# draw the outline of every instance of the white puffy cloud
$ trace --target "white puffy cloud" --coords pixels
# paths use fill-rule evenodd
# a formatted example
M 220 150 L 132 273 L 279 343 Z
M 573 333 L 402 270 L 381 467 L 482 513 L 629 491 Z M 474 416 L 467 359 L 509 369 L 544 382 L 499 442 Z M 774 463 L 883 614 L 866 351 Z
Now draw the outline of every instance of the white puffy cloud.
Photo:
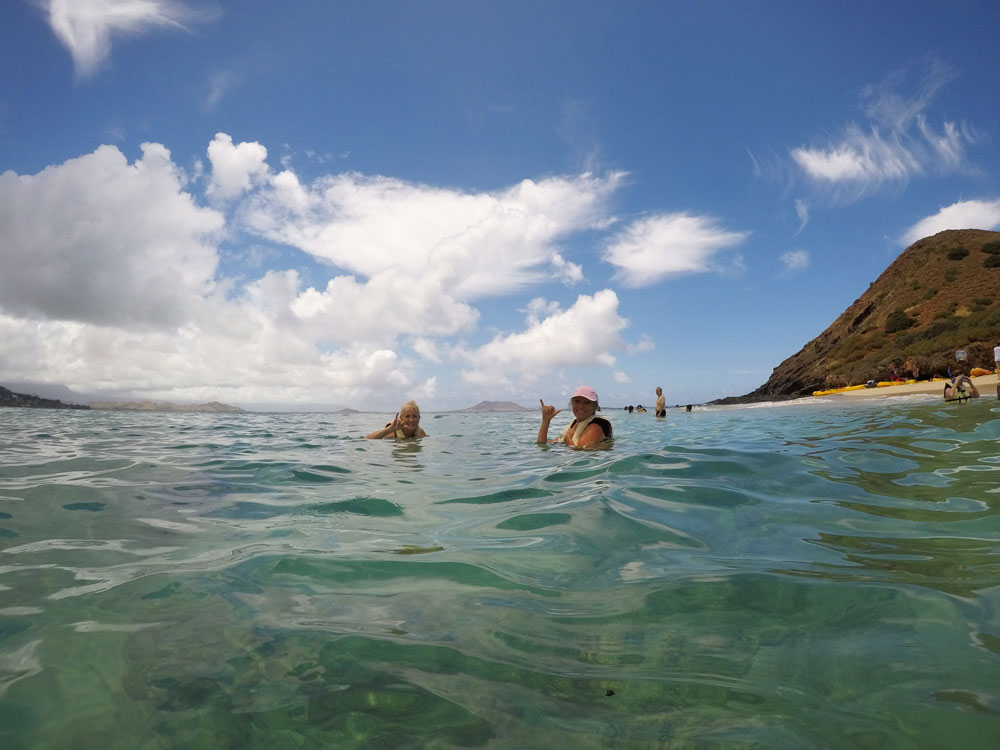
M 973 229 L 995 230 L 1000 228 L 1000 199 L 990 201 L 976 200 L 962 201 L 943 208 L 935 214 L 920 220 L 906 231 L 901 238 L 901 243 L 907 246 L 920 239 L 948 229 Z
M 174 327 L 188 319 L 213 288 L 217 257 L 213 237 L 224 228 L 221 214 L 197 205 L 183 189 L 183 176 L 171 161 L 169 151 L 157 144 L 142 144 L 143 157 L 130 164 L 117 148 L 104 145 L 92 153 L 48 168 L 35 175 L 18 175 L 9 171 L 0 175 L 0 236 L 4 237 L 5 272 L 0 275 L 0 309 L 16 315 L 148 328 Z
M 184 29 L 186 24 L 198 20 L 210 20 L 215 14 L 206 9 L 198 10 L 174 0 L 39 0 L 48 14 L 50 26 L 57 37 L 68 49 L 73 59 L 78 74 L 85 76 L 92 74 L 110 53 L 112 35 L 120 34 L 138 34 L 159 27 Z
M 749 233 L 724 230 L 715 218 L 684 213 L 673 213 L 646 217 L 631 224 L 610 240 L 604 252 L 603 259 L 617 268 L 615 277 L 628 287 L 650 286 L 669 276 L 710 271 L 719 268 L 715 260 L 718 253 L 741 243 Z
M 616 172 L 602 179 L 588 174 L 573 178 L 552 177 L 539 181 L 526 180 L 507 189 L 491 193 L 471 193 L 352 173 L 327 176 L 306 187 L 289 171 L 277 174 L 266 189 L 257 192 L 240 213 L 246 229 L 270 240 L 293 246 L 345 270 L 370 278 L 394 268 L 421 283 L 429 273 L 446 293 L 460 300 L 506 293 L 554 276 L 572 282 L 582 278 L 581 270 L 554 251 L 555 243 L 574 232 L 606 225 L 606 202 L 625 175 Z
M 536 297 L 531 300 L 526 307 L 519 311 L 525 313 L 527 322 L 533 325 L 538 323 L 542 318 L 559 313 L 561 310 L 561 306 L 558 301 L 548 301 L 541 297 Z
M 218 266 L 214 240 L 225 228 L 222 213 L 196 205 L 183 177 L 162 145 L 144 144 L 142 158 L 131 165 L 117 149 L 109 146 L 27 177 L 8 172 L 0 176 L 0 225 L 5 272 L 0 277 L 0 378 L 46 381 L 54 376 L 79 390 L 127 393 L 141 397 L 190 400 L 226 397 L 239 402 L 349 402 L 379 389 L 402 389 L 418 381 L 414 363 L 397 355 L 395 337 L 423 321 L 426 333 L 440 331 L 443 321 L 474 322 L 476 311 L 449 298 L 435 299 L 427 288 L 412 294 L 405 279 L 391 273 L 362 285 L 345 276 L 331 280 L 326 292 L 304 289 L 295 270 L 271 272 L 224 297 L 232 282 L 213 279 Z M 232 156 L 241 152 L 221 138 L 216 140 Z M 254 156 L 243 163 L 261 164 Z
M 408 389 L 418 379 L 413 364 L 402 359 L 394 350 L 361 344 L 328 352 L 321 351 L 311 340 L 291 334 L 259 310 L 248 306 L 215 311 L 227 320 L 216 326 L 211 315 L 206 325 L 191 324 L 176 332 L 136 332 L 84 323 L 56 321 L 29 321 L 0 314 L 0 379 L 48 382 L 54 377 L 78 391 L 123 393 L 132 397 L 180 401 L 224 400 L 230 403 L 352 403 L 375 391 Z
M 208 194 L 226 200 L 237 197 L 250 189 L 253 185 L 262 183 L 268 176 L 270 170 L 266 163 L 267 149 L 257 142 L 244 142 L 234 145 L 230 135 L 218 132 L 206 151 L 212 166 Z
M 553 253 L 550 260 L 554 275 L 568 285 L 573 285 L 583 280 L 583 273 L 580 265 L 567 261 L 558 253 Z
M 805 270 L 809 266 L 811 261 L 810 254 L 805 250 L 799 249 L 783 253 L 780 257 L 780 260 L 783 266 L 783 275 L 787 275 L 799 272 Z
M 338 276 L 329 280 L 325 290 L 305 289 L 288 304 L 302 326 L 315 338 L 343 344 L 359 340 L 373 340 L 386 335 L 394 336 L 401 333 L 443 336 L 471 328 L 478 319 L 478 312 L 468 304 L 456 300 L 445 292 L 438 280 L 429 274 L 416 283 L 406 275 L 391 269 L 366 282 L 360 282 L 353 276 Z
M 461 373 L 466 382 L 507 382 L 507 375 L 516 374 L 528 382 L 561 367 L 578 367 L 598 365 L 613 366 L 616 358 L 610 352 L 626 348 L 619 334 L 629 323 L 618 315 L 618 297 L 611 289 L 597 291 L 593 296 L 580 295 L 570 309 L 554 311 L 542 320 L 532 315 L 528 316 L 526 330 L 504 336 L 499 336 L 476 350 L 460 352 L 464 359 L 475 367 Z M 535 310 L 547 309 L 543 302 L 534 305 Z
M 452 337 L 474 332 L 480 316 L 472 301 L 486 294 L 504 294 L 539 281 L 575 283 L 583 279 L 582 266 L 567 258 L 560 242 L 577 232 L 605 228 L 612 220 L 606 206 L 622 176 L 530 179 L 493 193 L 470 193 L 359 175 L 333 175 L 305 185 L 292 171 L 271 172 L 262 144 L 237 143 L 221 132 L 207 148 L 211 172 L 185 175 L 162 145 L 144 143 L 142 157 L 131 164 L 117 148 L 106 146 L 33 175 L 0 174 L 0 222 L 5 268 L 0 278 L 0 380 L 61 381 L 79 391 L 183 401 L 216 399 L 242 404 L 372 403 L 373 394 L 433 396 L 440 386 L 430 367 L 473 362 L 465 381 L 507 382 L 566 364 L 612 364 L 625 321 L 617 315 L 618 298 L 609 290 L 582 297 L 568 310 L 539 298 L 528 305 L 526 330 L 471 352 Z M 231 242 L 227 264 L 247 255 L 267 257 L 271 269 L 254 279 L 220 277 L 217 241 Z M 343 269 L 317 279 L 315 267 L 274 267 L 290 246 Z M 193 191 L 202 186 L 207 198 L 231 200 L 234 210 L 226 213 L 199 204 Z M 286 244 L 278 254 L 269 242 Z

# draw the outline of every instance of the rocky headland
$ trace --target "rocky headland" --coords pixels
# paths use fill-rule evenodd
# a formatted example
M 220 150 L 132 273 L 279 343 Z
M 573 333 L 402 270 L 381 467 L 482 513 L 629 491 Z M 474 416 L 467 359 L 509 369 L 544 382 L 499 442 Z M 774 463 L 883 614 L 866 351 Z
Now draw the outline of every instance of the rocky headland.
M 926 380 L 962 368 L 967 374 L 972 367 L 993 370 L 993 347 L 1000 343 L 1000 231 L 968 230 L 947 230 L 912 244 L 824 331 L 775 368 L 766 383 L 747 395 L 716 400 L 712 404 L 724 404 L 782 400 L 811 395 L 815 391 L 900 378 Z M 965 360 L 955 358 L 958 351 L 964 352 Z
M 44 409 L 69 409 L 86 410 L 92 408 L 88 405 L 70 404 L 64 403 L 60 400 L 43 398 L 35 395 L 16 393 L 5 387 L 0 386 L 0 407 L 14 407 Z

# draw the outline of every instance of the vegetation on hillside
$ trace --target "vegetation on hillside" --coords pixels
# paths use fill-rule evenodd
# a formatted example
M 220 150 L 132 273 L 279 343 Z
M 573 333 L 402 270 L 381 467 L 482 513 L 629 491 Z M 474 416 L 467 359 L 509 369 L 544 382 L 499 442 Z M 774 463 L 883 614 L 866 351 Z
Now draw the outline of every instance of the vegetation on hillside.
M 799 351 L 777 366 L 767 382 L 745 400 L 805 395 L 817 390 L 886 379 L 894 375 L 922 379 L 944 374 L 957 366 L 993 368 L 993 347 L 1000 343 L 1000 233 L 980 230 L 949 230 L 921 240 L 906 249 L 833 324 Z M 966 352 L 966 360 L 960 363 L 955 359 L 957 350 Z

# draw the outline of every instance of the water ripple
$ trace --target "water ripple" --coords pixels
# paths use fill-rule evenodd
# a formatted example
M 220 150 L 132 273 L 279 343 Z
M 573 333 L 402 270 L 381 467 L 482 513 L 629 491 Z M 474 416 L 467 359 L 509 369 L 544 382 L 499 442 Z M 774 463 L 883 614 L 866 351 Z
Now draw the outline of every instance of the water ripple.
M 955 409 L 929 403 L 809 404 L 671 414 L 664 420 L 612 413 L 617 438 L 611 450 L 590 452 L 534 445 L 537 414 L 427 415 L 430 438 L 416 443 L 361 439 L 384 415 L 198 415 L 0 411 L 0 737 L 11 746 L 153 746 L 618 747 L 679 746 L 874 747 L 949 746 L 958 730 L 968 747 L 992 747 L 1000 718 L 998 601 L 1000 574 L 1000 412 L 986 401 Z

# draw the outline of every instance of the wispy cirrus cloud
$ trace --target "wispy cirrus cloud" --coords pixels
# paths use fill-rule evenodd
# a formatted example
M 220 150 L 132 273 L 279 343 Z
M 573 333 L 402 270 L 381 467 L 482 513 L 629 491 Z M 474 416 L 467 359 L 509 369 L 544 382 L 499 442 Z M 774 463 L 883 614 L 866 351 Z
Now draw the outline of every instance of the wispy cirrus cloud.
M 781 275 L 786 276 L 795 274 L 805 270 L 809 266 L 811 261 L 810 255 L 807 250 L 798 249 L 783 253 L 780 258 L 783 268 Z
M 232 70 L 226 70 L 213 73 L 209 78 L 207 83 L 208 93 L 206 99 L 206 107 L 213 110 L 235 86 L 238 82 L 238 77 Z
M 796 234 L 801 232 L 809 222 L 809 206 L 807 202 L 800 199 L 796 199 L 795 202 L 796 213 L 800 222 Z
M 175 0 L 38 0 L 39 4 L 48 14 L 49 25 L 59 40 L 65 45 L 73 59 L 77 74 L 86 77 L 93 74 L 110 54 L 112 37 L 127 34 L 137 35 L 159 28 L 187 29 L 187 25 L 195 22 L 212 20 L 218 15 L 215 10 L 195 9 Z
M 798 173 L 819 189 L 831 191 L 836 198 L 847 200 L 857 199 L 888 185 L 898 185 L 922 175 L 952 173 L 965 167 L 967 148 L 980 142 L 980 136 L 968 124 L 946 121 L 936 128 L 929 119 L 928 112 L 937 94 L 955 75 L 948 67 L 931 58 L 921 75 L 905 69 L 893 73 L 880 83 L 867 86 L 860 92 L 865 121 L 846 124 L 840 135 L 824 143 L 790 149 L 790 156 Z

